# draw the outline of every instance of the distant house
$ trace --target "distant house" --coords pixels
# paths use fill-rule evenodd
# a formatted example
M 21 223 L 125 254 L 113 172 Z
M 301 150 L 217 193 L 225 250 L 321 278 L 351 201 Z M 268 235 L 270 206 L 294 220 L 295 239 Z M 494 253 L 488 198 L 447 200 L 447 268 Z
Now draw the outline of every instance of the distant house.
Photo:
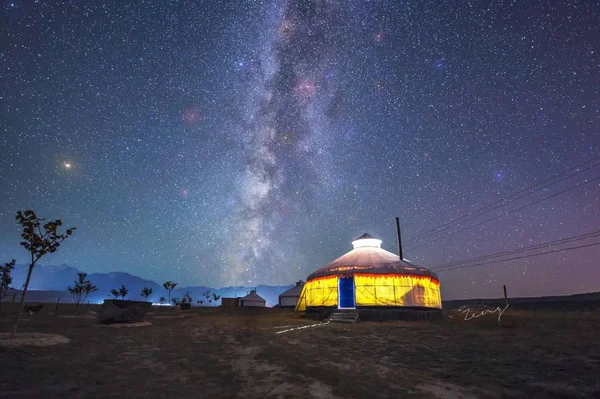
M 282 308 L 295 308 L 302 291 L 305 282 L 301 280 L 297 282 L 296 281 L 296 285 L 288 290 L 279 295 L 279 299 L 278 306 Z
M 237 298 L 221 298 L 221 307 L 237 307 L 238 305 L 238 300 L 239 298 L 235 297 Z
M 258 295 L 255 290 L 251 290 L 249 294 L 243 297 L 238 299 L 238 306 L 245 307 L 265 307 L 266 305 L 266 300 Z

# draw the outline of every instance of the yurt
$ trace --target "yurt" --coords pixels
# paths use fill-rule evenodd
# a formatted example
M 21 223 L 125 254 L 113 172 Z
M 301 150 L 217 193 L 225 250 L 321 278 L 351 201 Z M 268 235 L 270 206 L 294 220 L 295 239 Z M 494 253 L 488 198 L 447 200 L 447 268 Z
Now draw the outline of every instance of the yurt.
M 266 305 L 266 300 L 258 295 L 255 290 L 251 290 L 249 294 L 245 296 L 238 299 L 238 303 L 240 307 L 265 307 Z
M 425 268 L 417 266 L 381 248 L 382 241 L 368 234 L 364 234 L 352 242 L 353 249 L 335 260 L 323 266 L 308 276 L 295 310 L 314 316 L 326 317 L 334 311 L 350 309 L 356 311 L 362 320 L 368 316 L 380 318 L 397 318 L 401 314 L 406 315 L 408 310 L 417 311 L 422 315 L 426 311 L 433 311 L 441 316 L 441 304 L 440 283 L 436 274 Z
M 304 285 L 304 281 L 300 280 L 293 287 L 279 295 L 279 307 L 284 308 L 295 308 L 298 302 L 298 300 L 302 292 Z

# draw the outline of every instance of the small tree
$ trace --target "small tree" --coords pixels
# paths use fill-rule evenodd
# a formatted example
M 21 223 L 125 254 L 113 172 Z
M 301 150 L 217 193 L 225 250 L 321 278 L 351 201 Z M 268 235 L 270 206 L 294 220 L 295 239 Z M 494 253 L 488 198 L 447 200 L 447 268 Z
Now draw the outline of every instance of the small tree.
M 121 285 L 121 286 L 118 292 L 122 299 L 125 299 L 129 291 L 124 285 Z
M 46 223 L 42 225 L 44 219 L 38 218 L 34 211 L 30 210 L 17 212 L 16 219 L 22 230 L 20 245 L 24 247 L 30 254 L 30 262 L 27 275 L 22 294 L 19 309 L 15 321 L 11 338 L 16 334 L 20 317 L 23 311 L 25 300 L 33 269 L 36 263 L 46 254 L 56 252 L 62 242 L 74 232 L 74 227 L 67 229 L 64 234 L 59 234 L 57 230 L 62 226 L 62 221 L 58 219 Z
M 210 301 L 211 296 L 211 292 L 207 290 L 207 291 L 202 294 L 202 296 L 206 298 L 206 299 L 210 306 L 211 299 Z
M 163 286 L 168 292 L 168 299 L 170 303 L 171 301 L 171 292 L 177 285 L 178 284 L 171 281 L 166 281 L 163 285 Z
M 144 287 L 141 292 L 141 296 L 144 297 L 147 302 L 149 296 L 151 295 L 153 291 L 152 288 Z
M 118 299 L 120 295 L 120 294 L 119 290 L 115 289 L 111 289 L 110 293 L 111 293 L 112 296 L 116 299 Z
M 172 301 L 174 306 L 176 306 L 179 302 L 179 298 L 175 297 L 170 300 Z
M 159 303 L 162 305 L 165 303 L 166 299 L 165 297 L 160 297 L 159 299 Z
M 98 290 L 96 285 L 92 284 L 88 279 L 86 281 L 87 273 L 77 273 L 79 279 L 74 281 L 74 285 L 72 288 L 71 286 L 67 287 L 68 292 L 72 294 L 74 301 L 76 304 L 77 314 L 79 314 L 79 304 L 85 302 L 89 294 Z
M 212 298 L 215 302 L 215 305 L 217 305 L 218 300 L 222 297 L 216 294 L 217 293 L 212 293 Z
M 15 266 L 16 260 L 12 258 L 11 262 L 6 263 L 2 266 L 0 266 L 0 308 L 1 306 L 1 301 L 7 294 L 11 284 L 12 284 L 12 278 L 11 273 Z
M 193 300 L 191 295 L 191 291 L 185 291 L 184 296 L 184 301 L 191 304 L 193 303 Z

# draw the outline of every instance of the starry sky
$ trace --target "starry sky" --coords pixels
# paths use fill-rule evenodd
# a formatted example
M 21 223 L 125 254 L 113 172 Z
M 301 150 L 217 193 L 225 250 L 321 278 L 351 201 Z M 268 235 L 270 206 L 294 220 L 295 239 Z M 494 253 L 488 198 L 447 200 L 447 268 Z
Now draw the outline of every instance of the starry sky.
M 384 249 L 396 251 L 395 216 L 401 218 L 405 258 L 433 270 L 448 263 L 600 230 L 600 170 L 600 71 L 600 7 L 592 1 L 366 1 L 362 0 L 228 1 L 76 1 L 8 0 L 1 3 L 0 89 L 0 261 L 27 261 L 13 216 L 17 210 L 31 208 L 46 218 L 59 218 L 77 229 L 74 236 L 42 263 L 68 264 L 87 272 L 123 271 L 160 282 L 170 279 L 185 285 L 233 285 L 290 284 L 351 249 L 351 241 L 366 231 L 382 239 Z M 444 299 L 501 295 L 504 283 L 512 296 L 556 295 L 600 290 L 600 246 L 439 273 Z M 440 232 L 434 229 L 589 160 L 560 182 Z M 495 219 L 467 229 L 472 223 Z

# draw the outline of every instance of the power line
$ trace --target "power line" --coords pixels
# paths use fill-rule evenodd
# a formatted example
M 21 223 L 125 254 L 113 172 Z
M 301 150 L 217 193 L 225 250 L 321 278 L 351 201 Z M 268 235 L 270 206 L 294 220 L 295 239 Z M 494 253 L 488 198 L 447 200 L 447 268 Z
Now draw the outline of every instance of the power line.
M 600 236 L 600 230 L 589 233 L 565 238 L 533 245 L 532 246 L 524 247 L 493 254 L 478 257 L 459 261 L 451 262 L 432 267 L 431 270 L 457 265 L 470 263 L 476 261 L 485 260 L 507 255 L 523 252 L 525 252 L 536 249 L 553 246 L 570 242 L 593 238 Z
M 577 235 L 556 240 L 537 244 L 529 246 L 487 255 L 459 261 L 451 262 L 431 267 L 431 270 L 435 270 L 452 266 L 457 266 L 479 261 L 487 260 L 503 256 L 510 255 L 522 252 L 527 252 L 536 249 L 553 246 L 570 242 L 583 240 L 593 238 L 600 236 L 600 230 L 588 233 Z
M 600 159 L 600 155 L 589 160 L 579 164 L 564 171 L 523 189 L 485 206 L 478 209 L 462 215 L 456 219 L 452 219 L 445 223 L 435 228 L 416 236 L 414 239 L 419 240 L 427 237 L 433 234 L 438 230 L 454 222 L 454 223 L 472 215 L 481 212 L 490 207 L 500 203 L 526 191 L 556 178 L 579 168 L 585 165 Z M 532 192 L 527 195 L 533 194 Z M 447 228 L 453 227 L 452 225 Z M 489 212 L 489 210 L 483 213 Z
M 500 218 L 507 215 L 521 210 L 528 207 L 539 203 L 570 191 L 583 186 L 592 182 L 600 180 L 600 176 L 598 176 L 593 179 L 577 185 L 573 187 L 566 189 L 552 195 L 540 199 L 520 207 L 514 209 L 472 225 L 466 227 L 449 234 L 443 236 L 436 239 L 432 241 L 428 242 L 415 246 L 410 247 L 407 249 L 414 249 L 422 247 L 446 238 L 450 237 L 459 233 L 486 223 Z
M 538 188 L 524 195 L 519 196 L 499 205 L 497 205 L 485 211 L 476 214 L 472 216 L 465 219 L 458 220 L 446 227 L 439 229 L 439 230 L 416 238 L 417 241 L 420 241 L 431 236 L 438 234 L 453 227 L 468 221 L 475 219 L 484 214 L 505 206 L 520 199 L 524 198 L 543 190 L 549 187 L 571 178 L 600 165 L 598 162 L 597 164 L 590 166 L 575 173 L 553 182 Z M 486 206 L 489 207 L 490 205 Z
M 502 202 L 512 197 L 521 193 L 529 190 L 539 185 L 556 178 L 571 171 L 579 168 L 587 164 L 600 159 L 600 156 L 598 156 L 568 169 L 560 173 L 550 177 L 542 181 L 525 188 L 510 195 L 494 202 L 483 207 L 463 215 L 456 219 L 447 222 L 416 237 L 414 239 L 418 239 L 431 232 L 447 225 L 448 224 L 464 218 L 481 211 L 487 208 Z
M 416 246 L 410 247 L 407 249 L 415 249 L 452 236 L 472 228 L 477 227 L 488 222 L 495 220 L 512 213 L 516 212 L 525 208 L 539 203 L 570 191 L 595 181 L 600 180 L 600 176 L 573 187 L 566 189 L 554 194 L 535 201 L 533 202 L 506 212 L 502 214 L 496 216 L 466 227 L 444 236 L 438 238 L 428 243 L 424 243 Z
M 504 259 L 494 261 L 490 262 L 479 263 L 471 265 L 461 266 L 450 268 L 438 270 L 437 272 L 444 272 L 457 270 L 462 269 L 475 267 L 482 266 L 509 261 L 515 260 L 544 255 L 548 255 L 556 253 L 579 249 L 583 248 L 592 247 L 600 245 L 600 242 L 571 247 L 564 248 L 552 251 L 539 253 Z

